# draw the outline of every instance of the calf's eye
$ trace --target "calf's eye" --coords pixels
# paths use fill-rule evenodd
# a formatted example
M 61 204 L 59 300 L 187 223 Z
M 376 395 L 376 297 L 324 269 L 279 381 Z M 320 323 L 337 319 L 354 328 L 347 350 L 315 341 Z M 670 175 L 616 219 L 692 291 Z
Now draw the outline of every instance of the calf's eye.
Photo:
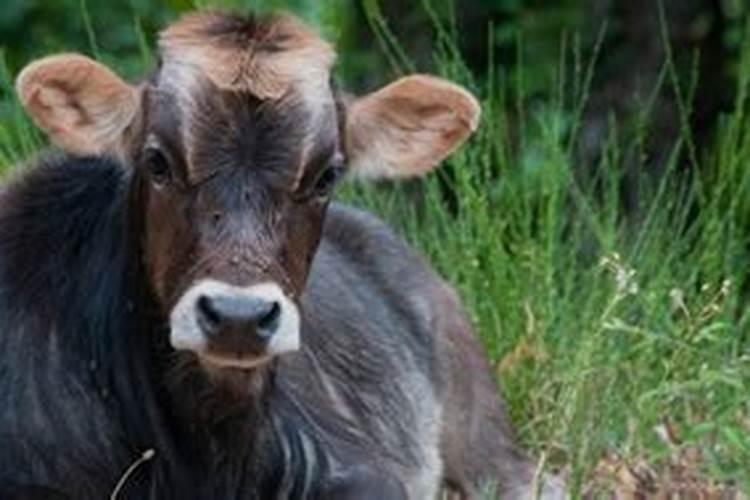
M 323 170 L 315 182 L 314 189 L 314 195 L 319 198 L 326 197 L 330 195 L 335 185 L 345 172 L 345 168 L 342 162 L 338 161 L 334 161 Z
M 153 182 L 158 185 L 163 185 L 167 183 L 171 180 L 171 170 L 168 159 L 166 157 L 163 152 L 156 148 L 148 148 L 145 153 L 145 159 L 146 167 Z

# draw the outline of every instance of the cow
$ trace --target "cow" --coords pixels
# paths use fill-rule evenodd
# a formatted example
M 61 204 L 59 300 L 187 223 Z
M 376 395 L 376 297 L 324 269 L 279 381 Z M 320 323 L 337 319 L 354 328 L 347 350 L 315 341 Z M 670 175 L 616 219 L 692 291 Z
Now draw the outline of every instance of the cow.
M 368 213 L 330 201 L 336 184 L 344 175 L 369 179 L 409 178 L 426 174 L 463 143 L 477 127 L 481 108 L 468 90 L 436 77 L 412 74 L 363 97 L 346 97 L 331 77 L 336 53 L 315 31 L 288 14 L 243 15 L 215 10 L 187 14 L 159 34 L 159 65 L 145 80 L 130 84 L 98 62 L 78 54 L 53 55 L 29 64 L 17 77 L 16 88 L 24 109 L 57 148 L 36 158 L 7 181 L 0 194 L 0 499 L 203 499 L 424 500 L 436 498 L 444 488 L 466 499 L 479 499 L 486 484 L 495 484 L 503 498 L 529 498 L 535 488 L 546 498 L 563 497 L 563 487 L 553 478 L 544 478 L 515 440 L 489 366 L 455 291 L 382 222 Z

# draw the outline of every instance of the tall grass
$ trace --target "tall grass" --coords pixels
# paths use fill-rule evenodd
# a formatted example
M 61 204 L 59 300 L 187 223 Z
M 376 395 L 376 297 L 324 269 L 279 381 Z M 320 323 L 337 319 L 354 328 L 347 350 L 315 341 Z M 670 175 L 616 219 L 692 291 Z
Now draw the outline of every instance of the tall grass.
M 521 440 L 550 466 L 567 468 L 574 489 L 579 489 L 606 453 L 634 459 L 643 457 L 654 463 L 669 459 L 675 446 L 695 446 L 702 451 L 704 473 L 718 479 L 733 479 L 750 491 L 750 365 L 747 267 L 750 263 L 750 116 L 750 42 L 744 49 L 737 80 L 737 100 L 732 113 L 722 118 L 714 148 L 702 157 L 695 153 L 688 125 L 692 85 L 682 85 L 668 57 L 659 85 L 671 85 L 681 100 L 683 131 L 659 175 L 646 174 L 647 165 L 639 152 L 650 133 L 650 99 L 645 100 L 641 113 L 629 125 L 611 120 L 613 134 L 601 147 L 599 163 L 584 170 L 574 154 L 596 60 L 584 61 L 574 39 L 561 44 L 560 66 L 553 68 L 551 98 L 528 107 L 522 68 L 511 80 L 494 60 L 485 81 L 475 81 L 463 62 L 453 29 L 433 16 L 436 32 L 435 64 L 441 74 L 470 87 L 483 100 L 483 123 L 477 135 L 440 170 L 420 182 L 379 186 L 348 185 L 339 198 L 375 211 L 399 229 L 460 292 L 492 361 Z M 41 141 L 12 98 L 1 103 L 10 119 L 0 123 L 0 167 L 10 167 L 33 152 Z M 396 68 L 405 66 L 381 13 L 368 1 L 373 27 L 379 32 Z M 639 178 L 638 208 L 626 214 L 620 196 L 624 176 Z M 678 434 L 674 441 L 659 440 L 655 431 L 667 425 Z M 11 76 L 0 70 L 0 92 L 10 96 Z M 431 3 L 423 1 L 429 15 Z M 694 175 L 685 175 L 687 164 Z
M 551 465 L 568 468 L 574 489 L 579 489 L 605 455 L 614 453 L 631 460 L 667 461 L 678 447 L 696 446 L 703 456 L 701 468 L 708 477 L 738 481 L 747 492 L 750 482 L 750 361 L 747 269 L 750 262 L 750 121 L 747 116 L 750 75 L 750 43 L 744 47 L 734 111 L 722 118 L 714 148 L 698 159 L 688 128 L 692 83 L 682 84 L 668 55 L 659 85 L 668 85 L 680 99 L 682 131 L 665 165 L 656 166 L 660 174 L 655 176 L 639 151 L 648 136 L 652 98 L 646 99 L 634 127 L 612 121 L 613 137 L 601 145 L 600 164 L 586 168 L 576 162 L 577 135 L 596 61 L 584 61 L 574 44 L 563 43 L 550 100 L 527 107 L 522 72 L 509 82 L 496 63 L 485 82 L 475 82 L 466 69 L 449 29 L 437 26 L 436 66 L 443 75 L 466 84 L 482 97 L 484 115 L 479 134 L 440 171 L 414 185 L 354 186 L 345 193 L 345 200 L 368 207 L 392 222 L 460 291 L 495 367 L 521 438 Z M 638 178 L 638 207 L 626 214 L 619 194 L 626 174 Z M 672 429 L 672 441 L 658 438 L 657 429 Z

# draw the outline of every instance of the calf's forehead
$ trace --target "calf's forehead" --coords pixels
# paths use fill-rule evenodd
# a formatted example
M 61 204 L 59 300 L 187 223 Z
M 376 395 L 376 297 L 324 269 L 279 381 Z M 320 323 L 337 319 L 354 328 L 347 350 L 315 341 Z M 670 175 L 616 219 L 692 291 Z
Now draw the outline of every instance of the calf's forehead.
M 159 48 L 167 65 L 187 66 L 203 74 L 222 90 L 248 91 L 261 99 L 277 99 L 284 95 L 292 85 L 303 85 L 307 87 L 324 86 L 335 58 L 333 49 L 315 33 L 295 18 L 285 15 L 276 15 L 263 18 L 236 16 L 213 12 L 205 12 L 186 16 L 163 31 L 160 35 Z
M 163 63 L 154 84 L 154 98 L 157 120 L 169 124 L 167 128 L 179 129 L 180 138 L 189 167 L 202 155 L 200 144 L 208 141 L 219 147 L 222 141 L 216 139 L 236 137 L 250 143 L 261 131 L 271 138 L 286 136 L 284 147 L 297 149 L 302 156 L 314 154 L 315 148 L 326 147 L 337 136 L 336 107 L 330 85 L 330 70 L 335 58 L 332 48 L 317 35 L 294 18 L 282 15 L 264 18 L 234 16 L 221 13 L 205 12 L 184 17 L 161 33 L 159 44 Z

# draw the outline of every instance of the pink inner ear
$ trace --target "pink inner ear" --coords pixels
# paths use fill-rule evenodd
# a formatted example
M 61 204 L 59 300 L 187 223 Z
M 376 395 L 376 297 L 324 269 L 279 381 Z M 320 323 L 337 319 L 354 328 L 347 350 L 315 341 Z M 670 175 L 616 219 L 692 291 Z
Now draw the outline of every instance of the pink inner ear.
M 356 101 L 350 106 L 347 128 L 347 148 L 356 176 L 375 178 L 396 178 L 422 175 L 433 169 L 468 138 L 477 127 L 480 114 L 479 104 L 473 96 L 461 87 L 434 77 L 418 75 L 404 78 L 375 93 Z
M 16 86 L 20 99 L 35 123 L 47 133 L 52 141 L 69 152 L 79 154 L 98 154 L 115 149 L 121 133 L 131 122 L 137 110 L 137 99 L 136 90 L 127 84 L 106 67 L 86 57 L 75 54 L 65 54 L 46 58 L 32 63 L 23 70 L 17 79 Z

